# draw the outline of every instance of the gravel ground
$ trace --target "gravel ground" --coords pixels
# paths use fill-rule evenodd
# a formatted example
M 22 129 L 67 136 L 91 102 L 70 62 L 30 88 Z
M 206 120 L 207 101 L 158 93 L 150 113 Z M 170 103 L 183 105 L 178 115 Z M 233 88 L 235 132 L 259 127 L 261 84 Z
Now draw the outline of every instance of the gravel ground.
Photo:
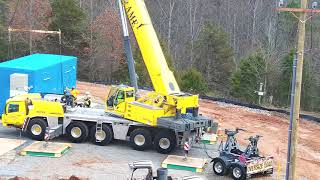
M 157 168 L 159 168 L 161 163 L 166 157 L 166 155 L 160 154 L 152 150 L 142 152 L 133 150 L 129 147 L 127 143 L 122 141 L 115 141 L 108 146 L 97 146 L 89 143 L 73 144 L 72 149 L 60 158 L 35 157 L 18 155 L 19 150 L 33 142 L 33 141 L 22 135 L 21 139 L 28 140 L 25 144 L 7 153 L 0 157 L 0 178 L 8 178 L 16 176 L 23 177 L 27 177 L 31 179 L 57 179 L 70 177 L 72 175 L 85 178 L 101 180 L 104 179 L 113 180 L 129 179 L 131 174 L 128 164 L 130 162 L 138 160 L 152 160 L 153 162 L 155 174 Z M 209 164 L 204 173 L 195 173 L 186 171 L 174 170 L 169 169 L 169 175 L 172 175 L 175 179 L 180 179 L 183 177 L 196 175 L 208 180 L 213 179 L 230 179 L 228 178 L 215 176 L 212 171 L 212 165 Z M 12 128 L 5 128 L 0 126 L 0 138 L 20 138 L 20 133 L 16 130 Z M 202 148 L 196 147 L 190 151 L 190 156 L 195 157 L 206 157 L 206 155 Z M 207 147 L 211 155 L 216 155 L 217 146 L 211 145 Z M 142 178 L 146 171 L 139 170 L 135 173 L 135 177 Z M 60 138 L 53 141 L 62 142 L 67 142 L 65 138 Z M 182 155 L 182 150 L 177 150 L 172 154 Z

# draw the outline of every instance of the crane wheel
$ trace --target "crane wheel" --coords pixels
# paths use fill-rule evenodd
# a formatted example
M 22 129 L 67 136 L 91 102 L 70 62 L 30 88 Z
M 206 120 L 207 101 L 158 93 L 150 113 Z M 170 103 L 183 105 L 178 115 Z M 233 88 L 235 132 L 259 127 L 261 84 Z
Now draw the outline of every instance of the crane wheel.
M 148 130 L 141 128 L 140 128 L 133 130 L 130 134 L 130 143 L 133 149 L 141 151 L 145 150 L 150 148 L 152 144 L 152 138 L 151 134 Z
M 43 119 L 39 118 L 35 118 L 31 120 L 30 121 L 28 125 L 27 132 L 32 139 L 40 141 L 44 139 L 44 137 L 47 125 L 45 121 Z
M 111 127 L 105 124 L 102 125 L 102 130 L 96 134 L 96 126 L 92 126 L 90 131 L 90 135 L 91 141 L 97 145 L 103 146 L 109 144 L 113 139 L 113 132 Z
M 88 128 L 86 124 L 82 122 L 74 121 L 75 122 L 71 122 L 66 129 L 66 133 L 69 140 L 76 143 L 80 143 L 86 140 L 89 134 L 89 132 Z
M 176 146 L 176 139 L 175 134 L 169 131 L 163 130 L 164 131 L 160 131 L 155 135 L 154 142 L 154 147 L 158 153 L 167 154 L 174 150 Z

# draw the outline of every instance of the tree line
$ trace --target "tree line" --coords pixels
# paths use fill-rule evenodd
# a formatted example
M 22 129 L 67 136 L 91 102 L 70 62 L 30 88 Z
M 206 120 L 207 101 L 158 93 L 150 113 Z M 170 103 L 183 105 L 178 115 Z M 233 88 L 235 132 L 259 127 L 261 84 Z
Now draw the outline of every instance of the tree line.
M 234 99 L 250 103 L 258 103 L 258 93 L 261 83 L 264 94 L 261 103 L 268 106 L 287 107 L 290 103 L 290 97 L 293 55 L 296 51 L 297 31 L 297 20 L 289 13 L 279 13 L 275 11 L 277 1 L 249 0 L 155 0 L 146 2 L 151 17 L 159 38 L 170 68 L 175 74 L 179 84 L 184 91 Z M 117 5 L 114 0 L 31 0 L 27 1 L 11 0 L 0 0 L 0 60 L 2 61 L 26 55 L 30 53 L 51 53 L 67 55 L 73 55 L 78 57 L 78 79 L 86 81 L 108 83 L 129 83 L 126 62 L 123 45 L 122 32 Z M 312 111 L 320 111 L 318 105 L 320 100 L 319 96 L 320 76 L 317 72 L 319 68 L 319 34 L 317 33 L 320 23 L 318 18 L 314 17 L 307 23 L 306 46 L 302 91 L 302 109 Z M 151 87 L 151 83 L 132 32 L 130 32 L 134 53 L 135 64 L 140 86 Z M 16 33 L 11 35 L 11 39 L 9 43 L 6 29 L 10 26 L 16 28 L 28 28 L 50 30 L 62 30 L 62 45 L 56 36 L 33 34 L 30 39 L 30 33 Z M 294 0 L 288 0 L 288 7 L 298 7 L 300 3 Z M 30 40 L 32 45 L 30 50 Z

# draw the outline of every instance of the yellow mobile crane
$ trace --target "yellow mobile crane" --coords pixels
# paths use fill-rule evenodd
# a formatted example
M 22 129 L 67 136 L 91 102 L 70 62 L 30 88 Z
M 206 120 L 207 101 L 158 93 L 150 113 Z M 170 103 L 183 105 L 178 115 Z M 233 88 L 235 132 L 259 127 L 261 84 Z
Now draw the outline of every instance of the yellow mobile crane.
M 175 117 L 170 119 L 174 122 L 174 119 L 181 118 L 181 115 L 187 114 L 187 112 L 191 112 L 194 116 L 198 116 L 198 95 L 193 95 L 181 92 L 172 71 L 169 68 L 150 18 L 145 4 L 143 0 L 122 0 L 121 2 L 123 6 L 130 24 L 135 36 L 154 88 L 154 92 L 148 93 L 147 95 L 135 100 L 133 88 L 124 86 L 113 86 L 108 96 L 107 101 L 106 111 L 122 116 L 125 118 L 146 124 L 152 126 L 158 126 L 159 122 L 159 118 L 168 117 Z
M 28 133 L 32 139 L 39 140 L 43 140 L 45 133 L 48 133 L 50 139 L 65 134 L 73 142 L 79 143 L 89 139 L 99 145 L 106 145 L 112 142 L 113 139 L 129 141 L 133 149 L 140 150 L 148 149 L 153 146 L 159 153 L 170 153 L 176 146 L 183 145 L 186 139 L 196 139 L 200 137 L 207 128 L 217 129 L 217 123 L 208 118 L 198 114 L 198 95 L 193 95 L 181 92 L 175 79 L 167 64 L 158 39 L 143 0 L 119 0 L 120 10 L 125 11 L 129 20 L 142 54 L 145 63 L 153 84 L 154 91 L 140 98 L 136 98 L 136 85 L 133 61 L 130 61 L 130 51 L 128 32 L 125 31 L 125 43 L 131 80 L 134 87 L 121 85 L 112 87 L 107 98 L 105 109 L 87 108 L 76 107 L 63 109 L 61 104 L 57 102 L 51 102 L 41 99 L 39 95 L 34 95 L 30 94 L 14 97 L 7 100 L 4 114 L 2 116 L 2 125 L 5 126 L 20 128 Z M 120 16 L 124 17 L 124 13 Z M 127 23 L 123 23 L 124 27 Z

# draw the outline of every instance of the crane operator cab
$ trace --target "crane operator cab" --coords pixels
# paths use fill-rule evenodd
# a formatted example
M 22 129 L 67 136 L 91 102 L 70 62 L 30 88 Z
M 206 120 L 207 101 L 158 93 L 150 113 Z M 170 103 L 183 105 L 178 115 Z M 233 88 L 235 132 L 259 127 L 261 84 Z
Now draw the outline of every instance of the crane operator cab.
M 112 86 L 107 98 L 106 105 L 107 109 L 105 109 L 109 112 L 115 112 L 121 114 L 119 115 L 123 115 L 125 111 L 126 103 L 135 101 L 135 92 L 133 87 L 131 87 L 123 85 L 118 85 L 120 86 Z

